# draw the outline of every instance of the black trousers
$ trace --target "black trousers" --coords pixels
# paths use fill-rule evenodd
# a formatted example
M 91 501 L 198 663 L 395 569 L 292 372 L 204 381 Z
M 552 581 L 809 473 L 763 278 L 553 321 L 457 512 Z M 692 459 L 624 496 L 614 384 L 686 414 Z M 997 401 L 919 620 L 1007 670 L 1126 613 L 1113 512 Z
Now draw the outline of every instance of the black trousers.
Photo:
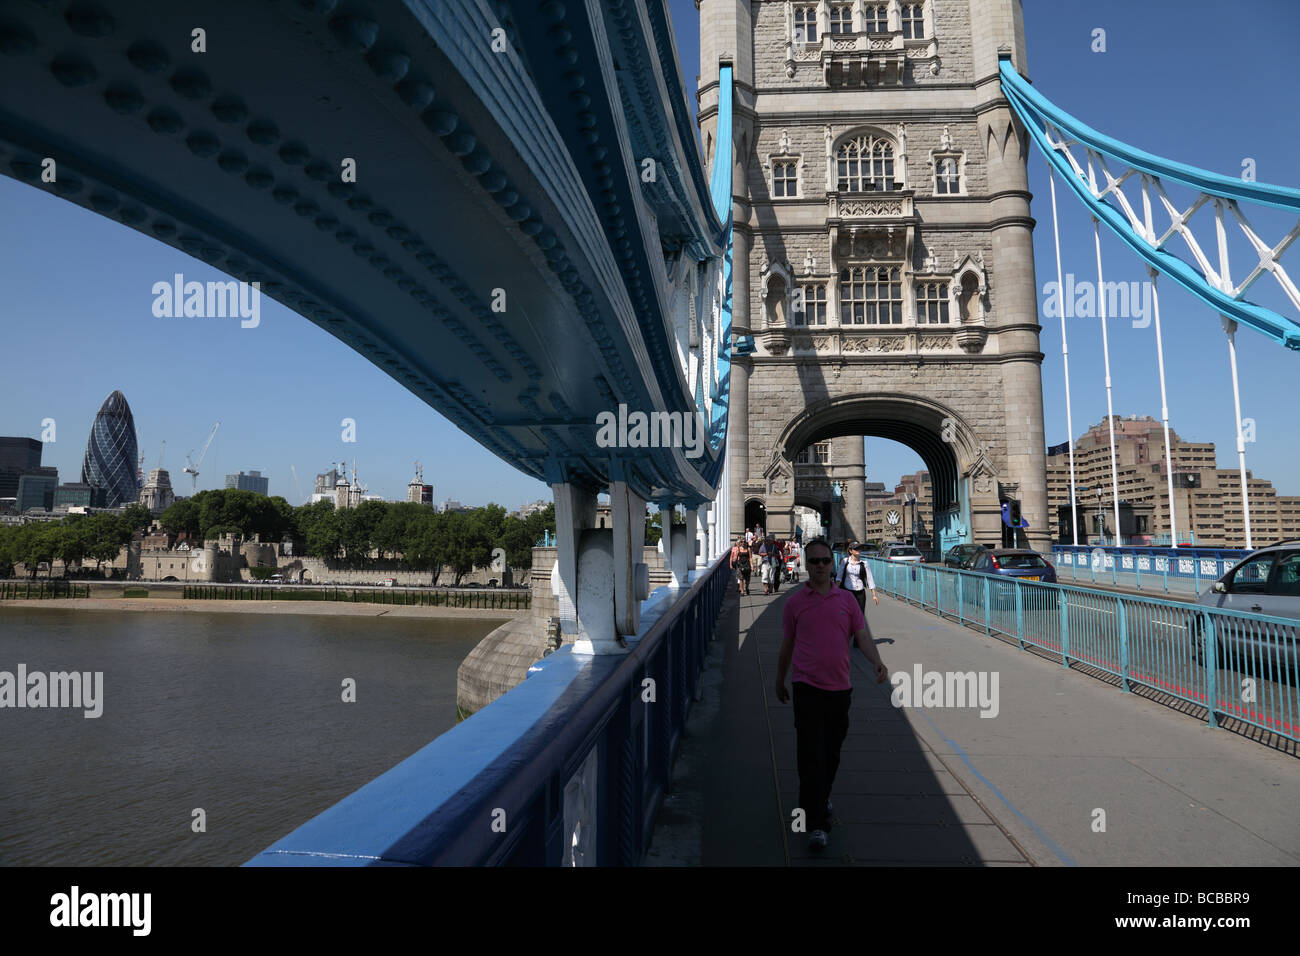
M 852 690 L 828 691 L 800 682 L 794 682 L 792 686 L 794 715 L 797 734 L 797 759 L 800 784 L 799 805 L 806 813 L 808 831 L 827 829 L 828 817 L 826 808 L 840 761 L 840 751 L 848 730 L 848 719 Z

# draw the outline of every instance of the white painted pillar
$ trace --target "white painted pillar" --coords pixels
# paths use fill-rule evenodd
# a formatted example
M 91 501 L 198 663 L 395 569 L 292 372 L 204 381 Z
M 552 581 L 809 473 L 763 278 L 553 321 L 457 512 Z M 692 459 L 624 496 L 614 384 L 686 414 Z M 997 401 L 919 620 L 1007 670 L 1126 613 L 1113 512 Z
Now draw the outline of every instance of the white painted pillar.
M 700 538 L 700 514 L 697 508 L 690 508 L 685 510 L 686 523 L 684 528 L 686 540 L 685 545 L 685 564 L 687 572 L 694 570 L 700 566 L 699 544 Z
M 648 597 L 648 567 L 641 561 L 646 521 L 646 502 L 630 490 L 626 482 L 615 481 L 610 484 L 610 501 L 613 526 L 614 596 L 614 616 L 617 633 L 621 635 L 636 635 L 639 631 L 639 610 L 641 601 Z
M 557 599 L 557 608 L 562 632 L 567 635 L 577 634 L 577 565 L 579 538 L 583 530 L 593 527 L 595 523 L 596 494 L 567 483 L 552 484 L 556 516 L 556 536 L 557 556 L 552 575 L 552 589 Z

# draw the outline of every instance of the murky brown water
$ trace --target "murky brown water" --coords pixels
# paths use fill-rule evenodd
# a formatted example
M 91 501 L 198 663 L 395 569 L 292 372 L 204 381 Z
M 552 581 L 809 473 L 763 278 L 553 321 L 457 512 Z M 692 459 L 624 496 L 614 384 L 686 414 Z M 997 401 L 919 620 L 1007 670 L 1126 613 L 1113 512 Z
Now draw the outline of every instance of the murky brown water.
M 73 709 L 0 708 L 0 865 L 237 865 L 417 750 L 456 723 L 456 670 L 464 655 L 501 621 L 465 619 L 390 619 L 289 615 L 101 612 L 0 608 L 0 670 L 103 672 L 103 714 L 94 720 Z M 342 702 L 344 678 L 356 683 L 356 703 Z M 206 813 L 206 833 L 191 829 L 197 807 Z

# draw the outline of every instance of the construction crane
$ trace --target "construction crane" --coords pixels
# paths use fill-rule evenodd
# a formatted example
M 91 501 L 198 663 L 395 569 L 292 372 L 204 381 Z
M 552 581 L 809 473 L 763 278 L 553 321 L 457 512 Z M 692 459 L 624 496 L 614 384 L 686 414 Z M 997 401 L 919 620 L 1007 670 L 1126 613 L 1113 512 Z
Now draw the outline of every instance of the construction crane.
M 291 471 L 299 504 L 301 505 L 306 503 L 306 499 L 302 492 L 300 483 L 296 471 L 296 467 L 291 464 Z
M 221 423 L 219 421 L 214 424 L 204 445 L 197 461 L 192 461 L 193 451 L 186 455 L 186 465 L 182 470 L 192 476 L 192 494 L 196 491 L 197 479 L 199 472 L 198 467 L 202 462 L 211 443 Z

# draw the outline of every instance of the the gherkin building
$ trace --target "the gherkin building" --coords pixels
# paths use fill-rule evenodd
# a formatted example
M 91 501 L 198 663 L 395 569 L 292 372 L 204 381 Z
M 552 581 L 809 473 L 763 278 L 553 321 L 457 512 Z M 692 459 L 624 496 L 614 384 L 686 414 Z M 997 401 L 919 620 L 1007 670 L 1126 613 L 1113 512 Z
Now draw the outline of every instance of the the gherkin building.
M 80 480 L 94 487 L 106 489 L 106 506 L 111 507 L 135 502 L 139 496 L 137 439 L 132 413 L 121 391 L 114 391 L 104 402 L 95 418 L 88 440 Z

